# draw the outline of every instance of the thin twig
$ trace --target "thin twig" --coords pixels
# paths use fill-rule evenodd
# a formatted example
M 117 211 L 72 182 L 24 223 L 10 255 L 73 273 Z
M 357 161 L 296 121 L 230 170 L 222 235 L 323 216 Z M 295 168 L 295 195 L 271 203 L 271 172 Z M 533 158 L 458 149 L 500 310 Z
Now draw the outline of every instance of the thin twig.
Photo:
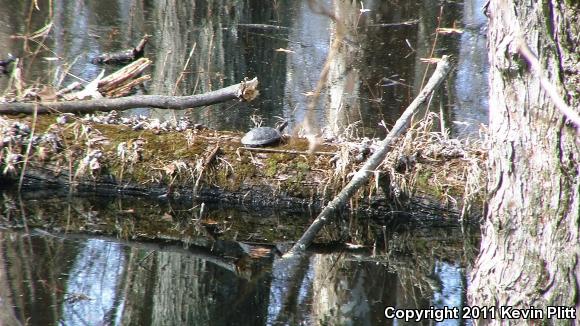
M 196 43 L 195 42 L 191 49 L 188 57 L 177 80 L 174 86 L 173 93 L 173 95 L 176 95 L 177 91 L 177 89 L 179 85 L 183 79 L 184 74 L 185 75 L 191 59 L 195 51 L 196 47 Z
M 406 21 L 395 23 L 371 24 L 367 26 L 369 27 L 393 27 L 408 26 L 417 25 L 419 21 L 419 19 L 412 19 Z
M 240 147 L 239 146 L 238 151 L 250 151 L 254 152 L 273 153 L 291 154 L 302 155 L 308 155 L 312 154 L 317 155 L 324 155 L 333 156 L 337 154 L 336 152 L 321 152 L 317 151 L 313 152 L 308 151 L 288 150 L 277 149 L 267 148 L 258 148 L 244 147 Z
M 439 33 L 436 32 L 435 35 L 435 39 L 434 39 L 430 54 L 429 55 L 429 59 L 433 58 L 438 40 Z M 444 8 L 445 7 L 441 6 L 439 15 L 437 19 L 438 19 L 437 29 L 441 28 L 441 22 L 443 18 L 443 12 Z M 427 65 L 424 74 L 423 78 L 422 79 L 421 86 L 422 88 L 424 84 L 428 74 L 429 69 L 429 65 Z
M 240 23 L 236 26 L 242 27 L 258 29 L 267 30 L 288 30 L 288 27 L 276 25 L 264 24 L 252 24 L 246 23 L 248 24 Z
M 202 167 L 196 180 L 194 185 L 193 192 L 194 196 L 197 195 L 197 192 L 199 188 L 199 183 L 201 179 L 203 174 L 209 165 L 211 164 L 218 154 L 220 150 L 220 148 L 219 144 L 216 144 L 214 148 L 211 151 L 206 157 L 202 165 Z

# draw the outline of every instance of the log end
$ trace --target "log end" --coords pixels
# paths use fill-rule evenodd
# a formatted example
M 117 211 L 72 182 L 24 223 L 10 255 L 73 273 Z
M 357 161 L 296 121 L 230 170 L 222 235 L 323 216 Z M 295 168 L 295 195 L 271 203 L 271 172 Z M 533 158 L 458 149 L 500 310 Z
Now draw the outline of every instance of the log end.
M 241 101 L 246 101 L 248 102 L 254 100 L 259 94 L 259 90 L 257 89 L 258 85 L 258 81 L 257 77 L 254 77 L 251 81 L 246 78 L 240 83 L 240 87 L 238 91 L 237 96 L 240 100 Z

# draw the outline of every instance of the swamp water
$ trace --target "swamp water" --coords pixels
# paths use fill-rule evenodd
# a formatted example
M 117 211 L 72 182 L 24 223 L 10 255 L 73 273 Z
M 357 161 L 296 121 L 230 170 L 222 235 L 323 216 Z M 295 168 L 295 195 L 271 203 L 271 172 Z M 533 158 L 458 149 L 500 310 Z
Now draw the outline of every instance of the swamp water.
M 353 325 L 392 324 L 383 317 L 385 307 L 416 309 L 461 307 L 465 304 L 464 289 L 466 285 L 465 268 L 476 254 L 477 230 L 463 230 L 453 222 L 438 220 L 407 221 L 395 220 L 378 223 L 366 217 L 344 217 L 326 228 L 319 244 L 313 246 L 305 257 L 295 260 L 283 260 L 280 254 L 289 248 L 288 239 L 296 239 L 313 216 L 273 211 L 247 211 L 236 207 L 226 208 L 147 200 L 142 198 L 50 197 L 43 193 L 19 196 L 6 191 L 0 204 L 0 281 L 2 285 L 2 325 L 25 323 L 31 325 L 288 325 L 305 324 Z M 448 319 L 446 323 L 459 324 Z
M 364 325 L 401 323 L 384 318 L 385 307 L 424 309 L 431 307 L 461 307 L 465 302 L 466 274 L 476 254 L 478 230 L 462 227 L 451 217 L 428 218 L 409 212 L 410 219 L 391 220 L 344 216 L 321 232 L 321 244 L 299 261 L 286 262 L 279 257 L 290 241 L 297 239 L 315 215 L 309 212 L 253 211 L 244 207 L 216 207 L 158 201 L 135 198 L 69 198 L 50 191 L 42 194 L 3 194 L 0 215 L 1 325 L 96 325 L 115 324 L 138 325 L 318 325 Z M 52 20 L 43 4 L 29 16 L 30 2 L 0 0 L 0 60 L 10 53 L 23 58 L 26 82 L 59 85 L 78 80 L 91 81 L 103 68 L 89 63 L 96 54 L 133 47 L 145 33 L 153 35 L 145 51 L 154 62 L 150 72 L 152 79 L 144 91 L 153 94 L 183 94 L 200 93 L 239 82 L 245 77 L 259 77 L 261 95 L 251 104 L 233 102 L 180 112 L 142 108 L 122 114 L 143 114 L 162 119 L 173 119 L 182 116 L 216 129 L 245 130 L 253 126 L 251 114 L 262 116 L 265 125 L 273 125 L 279 115 L 291 121 L 289 129 L 299 129 L 305 116 L 339 134 L 356 122 L 356 136 L 382 137 L 386 132 L 378 123 L 392 124 L 422 85 L 426 66 L 420 58 L 453 54 L 458 68 L 448 81 L 432 109 L 445 117 L 452 136 L 465 137 L 476 134 L 480 123 L 487 120 L 487 81 L 483 1 L 471 0 L 446 3 L 442 10 L 438 1 L 365 1 L 362 9 L 359 2 L 335 1 L 335 7 L 349 31 L 330 66 L 327 87 L 311 111 L 307 107 L 329 50 L 335 27 L 326 17 L 313 13 L 305 1 L 178 1 L 53 1 Z M 50 33 L 27 42 L 31 50 L 43 43 L 49 50 L 27 55 L 21 39 L 12 36 L 31 34 L 51 21 Z M 439 34 L 437 44 L 433 47 L 439 15 L 442 27 L 460 27 L 463 33 Z M 0 77 L 0 90 L 7 88 L 8 78 Z M 465 324 L 459 320 L 446 320 L 442 324 Z M 345 242 L 364 247 L 343 246 Z

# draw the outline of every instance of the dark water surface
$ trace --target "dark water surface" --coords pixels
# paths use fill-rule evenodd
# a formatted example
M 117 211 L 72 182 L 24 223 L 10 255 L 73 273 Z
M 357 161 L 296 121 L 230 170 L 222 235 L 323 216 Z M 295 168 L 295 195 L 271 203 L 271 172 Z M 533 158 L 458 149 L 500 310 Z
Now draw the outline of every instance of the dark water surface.
M 477 243 L 477 230 L 463 229 L 452 221 L 388 221 L 384 226 L 366 218 L 346 217 L 327 227 L 319 243 L 305 257 L 289 260 L 281 258 L 280 253 L 288 248 L 287 239 L 295 239 L 312 218 L 306 214 L 292 215 L 281 212 L 253 212 L 236 208 L 189 206 L 140 198 L 53 198 L 40 194 L 24 198 L 4 192 L 0 204 L 0 268 L 2 325 L 288 325 L 305 324 L 356 325 L 393 324 L 383 314 L 386 307 L 418 309 L 464 306 L 465 271 L 473 257 Z M 342 242 L 347 234 L 352 245 L 345 247 Z M 447 320 L 446 324 L 460 324 L 459 321 Z
M 186 94 L 201 93 L 239 82 L 245 77 L 259 77 L 261 96 L 249 104 L 233 102 L 182 112 L 153 109 L 136 109 L 124 114 L 144 114 L 163 119 L 186 115 L 196 122 L 218 129 L 245 130 L 253 126 L 251 115 L 259 115 L 271 126 L 279 116 L 290 120 L 290 127 L 297 131 L 303 130 L 305 117 L 331 134 L 340 135 L 348 126 L 357 125 L 356 135 L 382 137 L 386 131 L 378 125 L 383 120 L 390 126 L 418 92 L 425 80 L 427 66 L 421 59 L 450 54 L 459 65 L 431 109 L 439 113 L 441 108 L 452 133 L 459 136 L 476 135 L 480 124 L 487 121 L 487 60 L 485 48 L 485 19 L 481 0 L 450 1 L 441 8 L 440 1 L 366 1 L 362 10 L 359 1 L 335 1 L 335 13 L 345 25 L 344 39 L 329 62 L 329 71 L 320 97 L 309 111 L 310 94 L 316 86 L 336 32 L 336 25 L 327 17 L 313 12 L 305 1 L 167 1 L 55 1 L 51 21 L 46 3 L 39 4 L 39 10 L 30 10 L 28 2 L 0 0 L 0 59 L 11 53 L 22 58 L 26 84 L 46 83 L 58 86 L 74 81 L 86 82 L 94 79 L 103 68 L 110 72 L 118 68 L 93 65 L 90 60 L 101 53 L 134 47 L 145 33 L 152 35 L 145 54 L 155 62 L 149 72 L 152 78 L 145 91 L 152 94 Z M 25 42 L 18 36 L 29 35 L 48 25 L 51 32 Z M 437 34 L 437 26 L 461 28 L 462 33 Z M 0 90 L 7 87 L 7 78 L 0 78 Z M 320 1 L 329 8 L 332 1 Z
M 243 207 L 220 208 L 152 201 L 148 199 L 59 198 L 51 194 L 21 197 L 5 193 L 0 201 L 0 325 L 389 325 L 403 322 L 384 319 L 386 306 L 414 309 L 461 307 L 465 302 L 466 274 L 475 256 L 476 233 L 442 217 L 440 221 L 373 221 L 348 215 L 326 229 L 320 245 L 302 259 L 287 261 L 280 257 L 288 242 L 297 239 L 311 220 L 313 213 L 255 212 Z M 32 11 L 29 1 L 0 0 L 0 60 L 11 53 L 22 59 L 26 84 L 65 85 L 72 81 L 92 81 L 104 68 L 108 73 L 118 68 L 95 66 L 89 61 L 99 53 L 131 48 L 147 33 L 153 35 L 145 53 L 154 63 L 149 72 L 152 78 L 142 93 L 180 95 L 206 92 L 256 76 L 260 79 L 260 97 L 248 104 L 235 102 L 178 112 L 154 109 L 137 109 L 122 114 L 143 114 L 170 120 L 183 115 L 216 129 L 245 130 L 253 126 L 251 115 L 261 116 L 271 126 L 279 116 L 290 120 L 290 128 L 299 131 L 304 127 L 304 118 L 338 136 L 355 123 L 354 135 L 380 137 L 386 133 L 379 123 L 391 124 L 419 91 L 427 72 L 421 59 L 451 53 L 458 66 L 429 109 L 442 114 L 453 136 L 476 136 L 480 124 L 487 121 L 487 61 L 485 47 L 485 19 L 481 0 L 449 1 L 441 8 L 440 1 L 364 1 L 364 11 L 358 1 L 335 1 L 335 14 L 342 18 L 348 32 L 330 63 L 321 97 L 308 109 L 312 96 L 336 33 L 336 25 L 326 17 L 312 12 L 305 1 L 55 1 L 51 11 L 43 1 Z M 49 34 L 24 42 L 20 35 L 30 35 L 51 22 Z M 436 26 L 462 28 L 462 34 L 439 34 L 434 46 Z M 8 88 L 9 78 L 0 76 L 0 92 Z M 337 244 L 346 242 L 364 246 L 346 249 Z M 457 320 L 445 320 L 446 325 L 464 324 Z

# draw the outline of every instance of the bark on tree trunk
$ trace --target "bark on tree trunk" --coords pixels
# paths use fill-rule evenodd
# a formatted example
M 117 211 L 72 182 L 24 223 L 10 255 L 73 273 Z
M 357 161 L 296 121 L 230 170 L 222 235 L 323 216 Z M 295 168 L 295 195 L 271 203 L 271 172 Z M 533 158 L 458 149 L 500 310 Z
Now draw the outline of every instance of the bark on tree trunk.
M 580 47 L 580 14 L 577 6 L 570 1 L 547 0 L 537 2 L 506 0 L 491 0 L 488 9 L 490 20 L 488 36 L 490 65 L 490 149 L 488 161 L 489 178 L 488 187 L 490 198 L 484 227 L 480 254 L 473 269 L 468 294 L 471 305 L 492 307 L 511 306 L 528 309 L 532 306 L 543 310 L 543 318 L 556 318 L 547 314 L 547 306 L 566 306 L 570 313 L 564 317 L 578 320 L 580 309 L 580 246 L 579 242 L 580 204 L 580 137 L 573 125 L 569 124 L 540 86 L 540 82 L 530 71 L 526 61 L 516 53 L 518 38 L 522 37 L 539 59 L 545 75 L 558 90 L 560 95 L 569 106 L 578 112 L 580 95 L 580 67 L 578 51 Z M 501 323 L 499 313 L 494 319 L 479 320 L 480 324 Z

